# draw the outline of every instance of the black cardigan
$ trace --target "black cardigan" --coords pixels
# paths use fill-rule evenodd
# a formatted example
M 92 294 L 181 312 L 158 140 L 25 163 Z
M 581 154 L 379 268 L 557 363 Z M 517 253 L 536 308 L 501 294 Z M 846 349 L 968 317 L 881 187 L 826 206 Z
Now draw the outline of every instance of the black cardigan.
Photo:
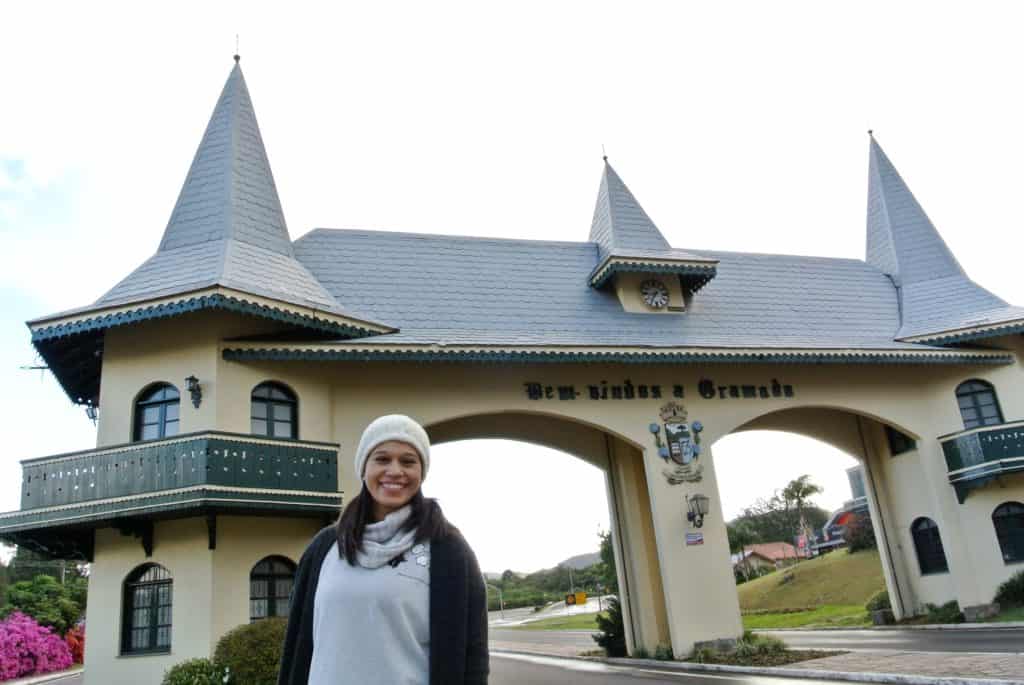
M 429 622 L 430 626 L 430 685 L 486 685 L 489 672 L 486 593 L 483 578 L 472 550 L 456 530 L 443 538 L 431 541 Z M 286 634 L 278 685 L 307 685 L 313 650 L 313 628 L 314 602 L 321 566 L 336 539 L 336 527 L 330 526 L 321 530 L 306 549 L 299 563 L 293 588 L 290 614 Z

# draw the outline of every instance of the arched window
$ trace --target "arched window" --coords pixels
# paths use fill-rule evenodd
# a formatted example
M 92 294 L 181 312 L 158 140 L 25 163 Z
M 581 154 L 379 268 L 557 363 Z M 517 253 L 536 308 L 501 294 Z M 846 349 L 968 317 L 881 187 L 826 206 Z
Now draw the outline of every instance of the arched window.
M 256 435 L 294 439 L 298 437 L 297 396 L 283 384 L 268 382 L 259 385 L 252 391 L 251 402 L 251 432 Z
M 1006 502 L 997 507 L 991 515 L 1004 561 L 1008 563 L 1024 561 L 1024 504 L 1017 502 Z
M 923 517 L 914 521 L 911 527 L 914 545 L 917 555 L 921 574 L 924 575 L 948 572 L 948 566 L 938 527 L 932 519 Z
M 162 566 L 155 564 L 146 564 L 134 570 L 126 579 L 124 585 L 122 628 L 122 654 L 149 653 L 165 653 L 170 651 L 171 643 L 172 613 L 172 579 L 170 573 Z
M 999 406 L 993 386 L 989 383 L 978 379 L 973 379 L 961 383 L 956 390 L 956 395 L 965 429 L 969 429 L 981 426 L 1000 424 L 1004 422 L 1002 413 Z
M 133 441 L 152 440 L 177 435 L 179 431 L 179 416 L 180 400 L 178 390 L 170 384 L 160 383 L 148 387 L 140 396 L 135 405 L 135 415 Z
M 287 616 L 289 612 L 291 594 L 296 568 L 295 564 L 286 558 L 279 556 L 271 556 L 263 559 L 254 566 L 250 575 L 250 621 L 254 622 L 260 619 L 277 616 Z

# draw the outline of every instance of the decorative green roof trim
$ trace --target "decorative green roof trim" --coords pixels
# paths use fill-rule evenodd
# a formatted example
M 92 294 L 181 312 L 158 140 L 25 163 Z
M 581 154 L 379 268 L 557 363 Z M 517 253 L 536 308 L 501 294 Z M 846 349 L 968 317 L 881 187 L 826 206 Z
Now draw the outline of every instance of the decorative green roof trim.
M 1012 335 L 1024 332 L 1024 321 L 1019 320 L 1002 324 L 991 324 L 964 331 L 932 334 L 909 337 L 901 340 L 909 342 L 945 345 Z
M 170 512 L 181 519 L 197 509 L 236 509 L 287 512 L 307 512 L 311 515 L 337 512 L 343 503 L 341 494 L 309 493 L 271 493 L 264 491 L 202 487 L 171 493 L 157 493 L 109 501 L 88 502 L 69 506 L 26 510 L 0 515 L 0 536 L 30 530 L 41 530 L 69 526 L 83 526 L 100 527 L 96 524 L 122 519 L 158 515 L 165 518 Z
M 363 337 L 378 334 L 374 330 L 350 324 L 344 324 L 280 309 L 221 294 L 211 294 L 99 316 L 77 321 L 34 329 L 32 333 L 32 342 L 37 343 L 70 336 L 154 319 L 167 318 L 201 310 L 225 310 L 272 320 L 346 338 Z
M 691 263 L 679 263 L 673 264 L 654 260 L 650 261 L 635 259 L 626 259 L 612 257 L 603 264 L 599 265 L 592 274 L 590 280 L 590 285 L 595 288 L 601 288 L 616 273 L 622 272 L 667 273 L 676 274 L 684 278 L 691 292 L 695 292 L 701 288 L 717 274 L 717 268 L 715 264 L 704 265 Z
M 481 363 L 593 363 L 597 362 L 637 364 L 717 362 L 722 363 L 827 363 L 847 364 L 866 363 L 929 364 L 1011 364 L 1015 360 L 1012 354 L 929 353 L 871 352 L 856 353 L 815 351 L 804 353 L 782 352 L 735 353 L 723 352 L 667 352 L 661 353 L 631 352 L 566 352 L 507 350 L 445 350 L 441 349 L 401 350 L 346 349 L 338 350 L 290 350 L 270 349 L 225 349 L 222 355 L 225 360 L 238 361 L 270 361 L 293 360 L 316 361 L 391 361 Z

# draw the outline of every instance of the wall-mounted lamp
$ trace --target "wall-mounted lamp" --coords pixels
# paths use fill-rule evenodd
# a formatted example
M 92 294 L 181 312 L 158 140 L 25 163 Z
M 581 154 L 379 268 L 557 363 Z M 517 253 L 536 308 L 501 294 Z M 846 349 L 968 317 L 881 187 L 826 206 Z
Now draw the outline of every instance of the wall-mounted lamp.
M 709 498 L 701 494 L 694 494 L 696 495 L 686 497 L 688 507 L 687 520 L 697 528 L 702 527 L 704 518 L 707 514 L 709 510 Z
M 88 418 L 90 420 L 95 424 L 98 418 L 98 409 L 95 405 L 87 404 L 85 408 L 85 411 Z
M 198 378 L 193 375 L 191 375 L 185 378 L 186 388 L 189 391 L 194 407 L 198 409 L 201 403 L 202 397 L 202 391 Z

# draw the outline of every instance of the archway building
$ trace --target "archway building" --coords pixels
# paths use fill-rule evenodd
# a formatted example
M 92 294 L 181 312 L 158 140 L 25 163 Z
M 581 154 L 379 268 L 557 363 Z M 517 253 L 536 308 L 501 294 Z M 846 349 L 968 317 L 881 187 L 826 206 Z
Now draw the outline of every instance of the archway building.
M 876 141 L 870 139 L 866 260 L 702 251 L 698 254 L 672 247 L 606 160 L 589 237 L 581 242 L 531 241 L 320 228 L 291 241 L 242 71 L 236 62 L 223 89 L 155 254 L 91 305 L 29 321 L 33 343 L 71 399 L 99 415 L 96 447 L 24 462 L 21 510 L 0 515 L 0 536 L 54 555 L 91 561 L 87 683 L 150 683 L 177 661 L 210 654 L 219 637 L 236 625 L 287 611 L 288 573 L 317 529 L 331 522 L 360 485 L 349 464 L 363 427 L 378 414 L 404 412 L 423 422 L 435 443 L 468 438 L 507 437 L 561 449 L 605 470 L 629 647 L 669 644 L 679 656 L 701 641 L 736 638 L 742 631 L 711 445 L 730 432 L 753 429 L 788 430 L 824 440 L 860 459 L 890 595 L 898 616 L 954 599 L 974 615 L 1024 560 L 1024 397 L 1020 385 L 1024 309 L 1011 306 L 969 279 Z M 709 505 L 701 526 L 687 515 L 700 494 Z

